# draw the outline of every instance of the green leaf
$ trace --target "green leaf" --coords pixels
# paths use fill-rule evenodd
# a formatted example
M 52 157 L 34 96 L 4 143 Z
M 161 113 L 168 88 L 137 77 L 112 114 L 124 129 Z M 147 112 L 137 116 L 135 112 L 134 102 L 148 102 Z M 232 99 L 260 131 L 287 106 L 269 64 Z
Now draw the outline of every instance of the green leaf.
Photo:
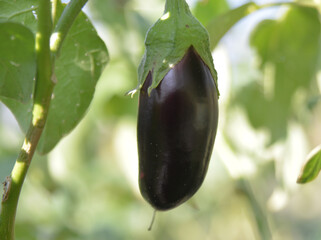
M 213 50 L 217 45 L 221 39 L 227 32 L 233 26 L 240 20 L 251 13 L 259 9 L 259 6 L 252 2 L 246 4 L 232 10 L 215 18 L 207 24 L 207 29 L 209 33 L 211 49 Z
M 61 54 L 56 61 L 55 68 L 55 73 L 57 81 L 52 98 L 49 111 L 48 118 L 37 149 L 40 153 L 45 154 L 54 148 L 57 143 L 73 129 L 74 129 L 84 116 L 93 98 L 95 87 L 100 75 L 108 61 L 108 53 L 105 45 L 97 34 L 89 20 L 84 13 L 80 13 L 74 23 L 65 39 L 61 50 Z M 32 100 L 25 104 L 9 99 L 3 99 L 3 101 L 11 110 L 15 116 L 24 132 L 26 132 L 31 118 Z
M 241 101 L 239 102 L 245 109 L 252 125 L 257 128 L 264 127 L 268 129 L 271 135 L 271 143 L 286 136 L 287 123 L 296 112 L 298 110 L 293 101 L 296 93 L 299 89 L 306 92 L 316 78 L 318 53 L 320 50 L 320 30 L 321 28 L 318 11 L 310 7 L 300 7 L 293 5 L 280 20 L 266 20 L 261 22 L 252 33 L 250 44 L 256 50 L 260 63 L 258 68 L 262 71 L 264 88 L 253 95 L 261 94 L 261 101 L 264 105 L 257 104 L 258 101 Z M 258 120 L 254 113 L 262 111 L 263 107 L 267 117 Z M 240 91 L 238 96 L 247 97 Z
M 24 26 L 17 23 L 6 22 L 4 23 L 0 23 L 0 62 L 0 96 L 17 100 L 17 101 L 26 102 L 31 99 L 31 97 L 33 90 L 35 71 L 36 69 L 35 52 L 34 48 L 35 44 L 34 36 L 30 30 Z
M 306 183 L 311 181 L 315 179 L 318 175 L 321 169 L 321 146 L 318 146 L 310 152 L 309 157 L 308 155 L 307 160 L 303 167 L 299 176 L 297 180 L 297 183 Z
M 108 53 L 104 42 L 100 39 L 86 15 L 81 12 L 71 28 L 65 40 L 61 50 L 61 54 L 56 62 L 55 71 L 57 79 L 57 84 L 54 90 L 53 97 L 50 107 L 47 122 L 40 140 L 38 147 L 38 151 L 44 154 L 49 152 L 59 141 L 63 137 L 67 134 L 78 124 L 85 114 L 89 106 L 94 94 L 96 84 L 104 68 L 108 61 Z
M 7 21 L 20 23 L 28 27 L 34 32 L 36 31 L 37 25 L 37 21 L 35 13 L 35 11 L 38 7 L 38 1 L 36 0 L 0 0 L 0 22 Z

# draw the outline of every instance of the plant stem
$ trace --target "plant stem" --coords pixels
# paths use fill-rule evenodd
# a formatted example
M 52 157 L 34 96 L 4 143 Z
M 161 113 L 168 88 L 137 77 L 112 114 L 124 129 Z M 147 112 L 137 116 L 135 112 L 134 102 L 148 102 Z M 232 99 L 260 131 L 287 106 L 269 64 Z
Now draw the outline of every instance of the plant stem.
M 11 176 L 7 178 L 5 182 L 4 193 L 2 200 L 1 212 L 0 217 L 0 235 L 2 240 L 14 240 L 14 228 L 15 218 L 18 201 L 22 186 L 30 164 L 32 158 L 43 129 L 35 126 L 31 124 L 16 162 L 11 173 Z
M 54 61 L 62 45 L 63 41 L 75 19 L 85 4 L 89 0 L 72 0 L 63 11 L 62 15 L 59 19 L 54 32 L 59 37 L 54 37 L 50 49 L 50 42 L 52 30 L 52 24 L 51 5 L 50 0 L 40 0 L 37 13 L 38 19 L 38 30 L 36 36 L 36 44 L 37 70 L 32 117 L 31 123 L 26 135 L 24 141 L 17 159 L 10 176 L 6 180 L 4 184 L 4 192 L 1 204 L 0 223 L 0 234 L 1 240 L 14 240 L 14 225 L 18 201 L 22 186 L 32 159 L 46 122 L 53 90 L 55 85 L 54 68 Z
M 52 11 L 51 9 L 52 15 L 52 20 L 53 26 L 55 26 L 57 22 L 58 18 L 57 20 L 58 16 L 58 8 L 61 3 L 60 0 L 52 0 L 52 9 L 51 7 Z
M 37 12 L 38 20 L 38 30 L 36 36 L 36 52 L 37 70 L 32 119 L 30 126 L 28 130 L 19 154 L 10 176 L 6 180 L 4 184 L 4 193 L 1 205 L 2 206 L 0 216 L 0 235 L 2 240 L 14 240 L 14 225 L 18 201 L 22 186 L 32 159 L 42 132 L 45 125 L 54 84 L 51 78 L 52 74 L 51 54 L 49 44 L 52 25 L 51 12 L 51 5 L 50 0 L 41 0 L 39 3 L 39 7 Z
M 81 10 L 88 0 L 71 0 L 67 6 L 65 8 L 61 16 L 58 21 L 51 38 L 51 50 L 54 56 L 57 56 L 62 45 L 62 43 L 66 35 L 75 19 L 78 15 Z
M 180 11 L 183 11 L 190 12 L 189 7 L 185 0 L 166 0 L 164 13 L 170 12 L 170 14 L 179 14 Z

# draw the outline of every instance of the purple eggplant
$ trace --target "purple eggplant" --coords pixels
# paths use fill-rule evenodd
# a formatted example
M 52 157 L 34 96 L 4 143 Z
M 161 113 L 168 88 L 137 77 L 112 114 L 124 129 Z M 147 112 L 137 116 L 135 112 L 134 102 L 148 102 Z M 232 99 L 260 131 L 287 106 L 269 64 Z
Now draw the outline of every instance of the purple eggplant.
M 168 72 L 157 87 L 148 94 L 148 88 L 152 82 L 152 72 L 149 73 L 140 91 L 137 133 L 139 161 L 139 184 L 142 195 L 151 205 L 155 210 L 169 210 L 181 204 L 190 198 L 200 187 L 206 175 L 215 139 L 218 121 L 218 93 L 211 72 L 193 47 L 191 46 L 180 61 Z

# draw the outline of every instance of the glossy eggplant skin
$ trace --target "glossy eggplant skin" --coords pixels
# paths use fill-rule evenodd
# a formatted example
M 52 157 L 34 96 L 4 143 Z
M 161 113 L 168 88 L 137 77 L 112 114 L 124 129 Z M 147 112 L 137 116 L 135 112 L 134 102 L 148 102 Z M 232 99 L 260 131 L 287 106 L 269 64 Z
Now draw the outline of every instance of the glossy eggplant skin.
M 151 205 L 155 210 L 169 210 L 188 200 L 200 187 L 206 175 L 215 139 L 218 121 L 218 97 L 216 87 L 210 71 L 192 47 L 190 47 L 181 61 L 171 69 L 156 88 L 152 90 L 149 97 L 147 91 L 151 83 L 151 72 L 148 76 L 140 91 L 138 115 L 137 135 L 139 160 L 139 184 L 142 195 Z

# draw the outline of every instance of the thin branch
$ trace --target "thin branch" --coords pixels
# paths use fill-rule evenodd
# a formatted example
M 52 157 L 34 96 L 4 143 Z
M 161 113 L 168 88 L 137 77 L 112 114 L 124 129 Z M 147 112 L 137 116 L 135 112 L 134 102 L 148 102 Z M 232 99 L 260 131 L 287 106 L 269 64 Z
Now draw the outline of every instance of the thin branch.
M 52 15 L 52 20 L 53 26 L 55 26 L 57 22 L 58 18 L 57 20 L 58 15 L 57 17 L 58 11 L 58 6 L 61 4 L 60 0 L 52 0 L 52 11 L 51 9 Z
M 58 21 L 51 38 L 51 50 L 54 56 L 58 55 L 64 39 L 68 32 L 72 24 L 85 4 L 86 4 L 88 0 L 71 0 L 67 6 L 65 8 L 59 20 Z

